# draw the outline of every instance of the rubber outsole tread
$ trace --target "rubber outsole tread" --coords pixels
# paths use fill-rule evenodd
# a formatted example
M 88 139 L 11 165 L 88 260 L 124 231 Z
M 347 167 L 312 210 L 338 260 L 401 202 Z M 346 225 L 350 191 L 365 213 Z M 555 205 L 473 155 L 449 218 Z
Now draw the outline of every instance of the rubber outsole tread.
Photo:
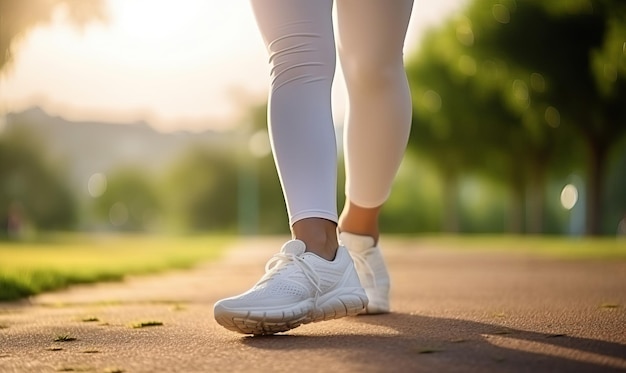
M 348 294 L 341 297 L 333 298 L 320 307 L 307 312 L 304 316 L 291 319 L 273 321 L 269 321 L 266 313 L 256 316 L 249 312 L 245 315 L 236 316 L 218 315 L 215 320 L 226 329 L 243 334 L 262 335 L 270 335 L 288 331 L 296 328 L 302 325 L 314 322 L 326 321 L 356 315 L 365 310 L 367 303 L 362 296 L 355 294 Z M 282 318 L 285 319 L 287 315 L 283 314 Z M 297 316 L 292 313 L 292 317 Z

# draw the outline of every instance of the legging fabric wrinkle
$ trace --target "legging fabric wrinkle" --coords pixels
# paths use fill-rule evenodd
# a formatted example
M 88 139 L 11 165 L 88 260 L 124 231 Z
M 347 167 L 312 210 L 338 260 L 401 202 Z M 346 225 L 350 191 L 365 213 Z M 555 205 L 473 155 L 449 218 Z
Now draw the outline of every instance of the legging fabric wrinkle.
M 294 82 L 296 80 L 302 79 L 303 83 L 308 83 L 322 80 L 327 77 L 321 76 L 317 76 L 313 74 L 305 74 L 280 81 L 281 75 L 287 73 L 290 69 L 304 68 L 308 66 L 323 66 L 323 62 L 307 61 L 299 63 L 290 63 L 286 61 L 282 62 L 274 62 L 282 57 L 289 58 L 298 58 L 292 55 L 298 53 L 315 52 L 315 49 L 308 43 L 304 42 L 280 49 L 276 46 L 277 42 L 291 38 L 295 38 L 320 37 L 320 35 L 309 33 L 294 33 L 278 39 L 268 45 L 268 50 L 277 50 L 270 54 L 269 62 L 272 67 L 270 73 L 273 78 L 271 84 L 274 91 L 283 85 Z
M 322 218 L 337 222 L 337 148 L 331 106 L 331 89 L 335 71 L 337 51 L 344 71 L 347 89 L 347 106 L 344 124 L 344 148 L 346 167 L 346 196 L 352 202 L 363 207 L 377 207 L 386 202 L 406 147 L 411 123 L 411 99 L 403 63 L 402 48 L 414 0 L 298 0 L 250 0 L 262 36 L 268 52 L 271 78 L 268 105 L 268 117 L 271 145 L 287 208 L 290 225 L 304 218 Z M 336 8 L 338 30 L 336 44 L 332 20 L 333 4 Z

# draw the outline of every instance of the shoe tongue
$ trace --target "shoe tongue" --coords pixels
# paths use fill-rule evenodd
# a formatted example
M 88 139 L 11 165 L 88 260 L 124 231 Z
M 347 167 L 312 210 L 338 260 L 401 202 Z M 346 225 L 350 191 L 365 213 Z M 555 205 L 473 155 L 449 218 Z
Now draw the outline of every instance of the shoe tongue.
M 290 240 L 284 244 L 281 250 L 281 252 L 285 253 L 289 253 L 297 256 L 302 254 L 306 251 L 306 246 L 304 242 L 300 240 Z

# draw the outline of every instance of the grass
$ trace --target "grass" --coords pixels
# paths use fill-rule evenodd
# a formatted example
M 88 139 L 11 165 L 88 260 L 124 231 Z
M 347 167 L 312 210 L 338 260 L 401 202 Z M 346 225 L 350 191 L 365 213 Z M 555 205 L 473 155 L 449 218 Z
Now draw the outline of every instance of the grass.
M 169 269 L 182 269 L 189 268 L 200 262 L 215 259 L 232 238 L 221 236 L 168 237 L 140 235 L 92 236 L 81 234 L 52 235 L 43 241 L 25 243 L 11 242 L 0 242 L 0 301 L 13 300 L 66 287 L 72 284 L 122 280 L 125 276 L 152 273 Z
M 413 244 L 422 247 L 461 250 L 471 250 L 505 252 L 514 252 L 534 255 L 557 259 L 572 260 L 626 260 L 626 238 L 604 237 L 594 238 L 551 236 L 526 236 L 504 235 L 470 235 L 444 236 L 427 236 L 407 237 Z
M 81 319 L 82 322 L 96 322 L 100 321 L 99 318 L 98 318 L 94 316 L 89 316 Z
M 24 243 L 10 242 L 0 242 L 0 301 L 13 300 L 66 287 L 73 284 L 123 280 L 124 276 L 151 273 L 164 270 L 189 268 L 200 262 L 215 259 L 226 245 L 235 238 L 226 236 L 188 236 L 182 237 L 139 235 L 91 236 L 83 234 L 57 234 L 40 241 Z M 550 236 L 474 235 L 462 235 L 456 236 L 443 235 L 439 236 L 389 236 L 394 240 L 406 240 L 411 247 L 464 250 L 510 252 L 525 253 L 554 258 L 572 260 L 626 260 L 626 239 L 606 238 L 574 238 Z
M 64 335 L 59 335 L 54 338 L 54 342 L 66 342 L 75 341 L 76 339 L 76 338 L 66 334 L 62 334 Z
M 130 326 L 133 328 L 140 328 L 156 326 L 162 326 L 163 324 L 163 322 L 157 321 L 143 321 L 141 322 L 136 322 L 131 324 Z

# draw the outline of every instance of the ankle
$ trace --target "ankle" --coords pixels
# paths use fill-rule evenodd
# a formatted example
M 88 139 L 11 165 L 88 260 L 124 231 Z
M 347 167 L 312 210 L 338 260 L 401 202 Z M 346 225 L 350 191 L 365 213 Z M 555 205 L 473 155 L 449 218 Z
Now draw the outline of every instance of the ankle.
M 361 236 L 373 237 L 375 243 L 378 242 L 378 237 L 381 235 L 378 227 L 378 218 L 379 208 L 371 209 L 367 209 L 353 205 L 347 205 L 340 217 L 338 227 L 339 232 L 343 232 L 355 234 Z
M 375 242 L 378 242 L 379 236 L 378 218 L 381 207 L 369 208 L 361 207 L 350 202 L 347 200 L 343 211 L 339 219 L 338 226 L 339 232 L 345 232 L 363 236 L 368 236 L 373 238 Z
M 313 253 L 327 260 L 331 261 L 335 258 L 338 247 L 338 243 L 336 229 L 336 223 L 322 218 L 306 218 L 295 223 L 292 227 L 292 232 L 293 238 L 303 241 L 306 246 L 306 251 Z

